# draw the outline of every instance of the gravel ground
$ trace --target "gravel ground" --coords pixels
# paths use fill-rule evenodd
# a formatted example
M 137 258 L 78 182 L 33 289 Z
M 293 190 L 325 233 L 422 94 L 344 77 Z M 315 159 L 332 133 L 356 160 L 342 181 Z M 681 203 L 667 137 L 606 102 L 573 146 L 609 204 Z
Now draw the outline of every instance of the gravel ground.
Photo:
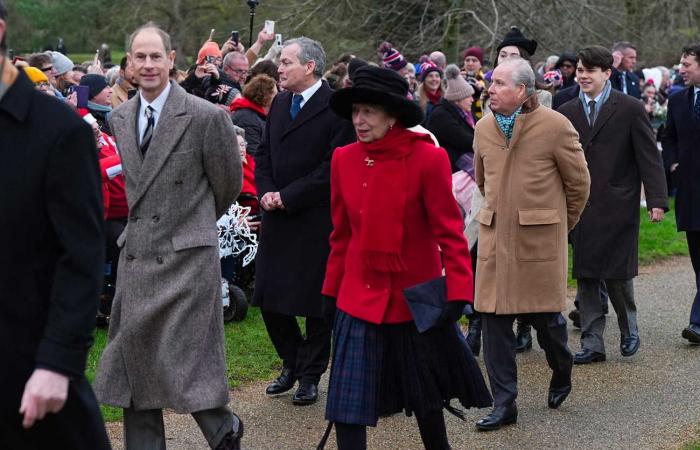
M 479 433 L 472 424 L 489 410 L 469 410 L 466 424 L 447 414 L 448 431 L 453 449 L 678 449 L 685 443 L 700 438 L 700 395 L 698 389 L 700 366 L 700 346 L 690 346 L 680 336 L 681 329 L 686 326 L 692 297 L 696 292 L 689 258 L 678 258 L 657 266 L 644 268 L 635 283 L 642 346 L 638 354 L 625 359 L 618 352 L 619 333 L 613 312 L 609 317 L 606 332 L 608 362 L 574 367 L 573 392 L 558 411 L 548 409 L 546 403 L 547 387 L 550 376 L 543 351 L 535 344 L 532 351 L 518 356 L 520 387 L 518 424 L 495 432 Z M 315 449 L 325 428 L 323 396 L 318 404 L 307 407 L 293 407 L 290 395 L 272 399 L 263 395 L 265 383 L 256 383 L 233 391 L 231 406 L 245 421 L 244 450 Z M 398 415 L 380 421 L 378 428 L 369 430 L 369 449 L 422 449 L 414 419 Z M 207 449 L 206 444 L 192 417 L 166 413 L 165 419 L 168 448 L 172 450 Z M 122 449 L 121 423 L 112 423 L 107 427 L 115 449 Z M 580 333 L 570 325 L 570 345 L 573 351 L 579 350 Z M 332 436 L 327 448 L 336 449 Z

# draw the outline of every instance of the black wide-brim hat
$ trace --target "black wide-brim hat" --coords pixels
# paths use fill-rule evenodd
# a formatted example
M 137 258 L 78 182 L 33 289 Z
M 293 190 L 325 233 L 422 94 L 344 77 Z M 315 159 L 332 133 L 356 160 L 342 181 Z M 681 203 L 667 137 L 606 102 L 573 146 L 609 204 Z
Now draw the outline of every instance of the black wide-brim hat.
M 423 121 L 423 112 L 419 105 L 407 98 L 408 92 L 408 85 L 405 79 L 394 70 L 387 69 L 370 66 L 364 66 L 357 69 L 352 78 L 352 87 L 341 89 L 332 94 L 330 101 L 330 107 L 335 113 L 344 118 L 352 121 L 352 105 L 357 103 L 376 105 L 384 108 L 387 112 L 398 120 L 404 127 L 409 128 L 419 124 Z

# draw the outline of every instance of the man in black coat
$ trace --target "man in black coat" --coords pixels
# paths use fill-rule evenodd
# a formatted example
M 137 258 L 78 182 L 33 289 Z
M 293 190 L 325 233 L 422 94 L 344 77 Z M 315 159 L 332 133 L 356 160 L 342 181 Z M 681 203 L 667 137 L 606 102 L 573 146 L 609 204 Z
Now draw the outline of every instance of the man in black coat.
M 620 352 L 625 357 L 636 353 L 640 344 L 636 318 L 636 308 L 633 291 L 633 280 L 638 270 L 639 211 L 641 185 L 644 184 L 650 220 L 654 222 L 661 221 L 668 207 L 665 177 L 654 134 L 643 106 L 638 100 L 613 89 L 609 81 L 613 60 L 612 53 L 603 47 L 593 46 L 580 51 L 578 55 L 577 76 L 581 91 L 579 97 L 564 104 L 558 111 L 570 120 L 578 132 L 586 157 L 591 178 L 591 186 L 589 200 L 579 222 L 571 232 L 570 238 L 573 248 L 573 276 L 578 282 L 582 335 L 581 340 L 582 350 L 575 355 L 574 363 L 581 364 L 602 361 L 606 358 L 603 337 L 605 318 L 600 298 L 600 283 L 605 280 L 611 302 L 616 311 L 621 334 Z
M 664 157 L 668 168 L 677 182 L 677 188 L 675 208 L 678 231 L 685 231 L 692 263 L 696 278 L 696 285 L 700 290 L 700 144 L 700 55 L 700 43 L 684 47 L 679 72 L 688 87 L 669 96 L 667 121 L 662 141 Z M 700 344 L 700 293 L 696 292 L 690 315 L 690 324 L 682 333 L 682 337 L 695 344 Z
M 332 324 L 323 320 L 321 291 L 329 249 L 329 236 L 332 229 L 330 210 L 330 161 L 334 148 L 353 142 L 355 137 L 342 132 L 350 129 L 330 109 L 328 104 L 332 91 L 326 82 L 321 80 L 325 63 L 325 54 L 320 44 L 308 38 L 300 38 L 286 42 L 281 53 L 279 72 L 281 87 L 285 89 L 272 103 L 262 140 L 255 155 L 255 178 L 263 214 L 260 241 L 256 263 L 256 277 L 253 304 L 261 307 L 268 333 L 283 363 L 282 373 L 266 388 L 267 395 L 276 395 L 289 391 L 298 379 L 301 383 L 293 398 L 294 405 L 305 405 L 317 402 L 317 385 L 328 364 Z M 306 317 L 306 332 L 303 338 L 295 316 Z
M 637 99 L 641 99 L 641 90 L 639 77 L 634 72 L 637 59 L 637 54 L 636 49 L 630 42 L 622 41 L 614 44 L 612 50 L 614 60 L 610 80 L 613 88 Z
M 101 188 L 95 141 L 89 126 L 64 104 L 37 90 L 24 73 L 16 70 L 5 55 L 6 9 L 0 0 L 0 166 L 0 190 L 3 194 L 0 204 L 0 301 L 0 359 L 4 362 L 0 368 L 0 449 L 108 449 L 109 445 L 103 421 L 92 390 L 84 375 L 101 289 L 104 250 Z

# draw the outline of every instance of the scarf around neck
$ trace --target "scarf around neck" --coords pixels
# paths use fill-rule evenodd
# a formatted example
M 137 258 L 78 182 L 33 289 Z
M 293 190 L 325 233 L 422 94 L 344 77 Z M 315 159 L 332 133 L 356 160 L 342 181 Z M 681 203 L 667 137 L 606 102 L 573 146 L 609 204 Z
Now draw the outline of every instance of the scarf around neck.
M 439 87 L 434 93 L 430 92 L 427 88 L 424 91 L 427 97 L 428 101 L 434 105 L 438 104 L 442 98 L 443 94 L 441 87 Z
M 522 110 L 522 106 L 520 106 L 515 112 L 508 116 L 493 112 L 498 124 L 498 125 L 509 141 L 512 137 L 513 131 L 516 118 L 520 115 Z
M 404 233 L 404 223 L 408 184 L 407 161 L 417 142 L 422 141 L 432 143 L 431 138 L 427 135 L 411 132 L 397 124 L 381 139 L 368 143 L 357 142 L 366 156 L 363 162 L 367 164 L 368 178 L 368 190 L 363 202 L 363 209 L 366 213 L 362 219 L 360 234 L 361 252 L 365 266 L 369 269 L 384 272 L 398 272 L 407 270 L 401 256 Z

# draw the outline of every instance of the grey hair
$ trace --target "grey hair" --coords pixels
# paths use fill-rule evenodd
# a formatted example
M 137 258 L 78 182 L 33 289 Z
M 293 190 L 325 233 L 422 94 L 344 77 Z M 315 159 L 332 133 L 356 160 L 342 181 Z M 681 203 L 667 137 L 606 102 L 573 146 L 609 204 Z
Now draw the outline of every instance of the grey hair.
M 134 40 L 141 32 L 149 30 L 154 32 L 159 35 L 162 41 L 166 54 L 170 53 L 172 49 L 171 39 L 168 33 L 161 28 L 153 21 L 150 21 L 145 24 L 139 27 L 128 37 L 127 42 L 126 48 L 127 52 L 131 53 Z
M 245 130 L 242 128 L 236 125 L 233 125 L 236 136 L 240 136 L 245 139 Z
M 305 64 L 308 62 L 313 60 L 315 63 L 314 76 L 318 79 L 322 78 L 325 68 L 326 55 L 322 46 L 319 42 L 303 36 L 302 37 L 291 39 L 284 42 L 283 47 L 287 47 L 294 44 L 298 45 L 300 49 L 298 55 L 299 60 L 301 64 Z
M 518 57 L 511 57 L 501 63 L 501 65 L 507 65 L 512 66 L 512 71 L 511 75 L 514 85 L 516 86 L 520 84 L 524 85 L 526 89 L 526 93 L 528 97 L 536 93 L 536 89 L 535 82 L 536 80 L 534 72 L 528 60 Z
M 227 65 L 235 59 L 243 59 L 247 60 L 246 56 L 242 53 L 237 51 L 234 51 L 227 53 L 224 58 L 222 63 L 225 67 Z
M 631 43 L 627 41 L 622 41 L 614 43 L 611 51 L 613 52 L 620 51 L 618 52 L 623 52 L 628 49 L 632 49 L 636 51 L 636 47 Z

